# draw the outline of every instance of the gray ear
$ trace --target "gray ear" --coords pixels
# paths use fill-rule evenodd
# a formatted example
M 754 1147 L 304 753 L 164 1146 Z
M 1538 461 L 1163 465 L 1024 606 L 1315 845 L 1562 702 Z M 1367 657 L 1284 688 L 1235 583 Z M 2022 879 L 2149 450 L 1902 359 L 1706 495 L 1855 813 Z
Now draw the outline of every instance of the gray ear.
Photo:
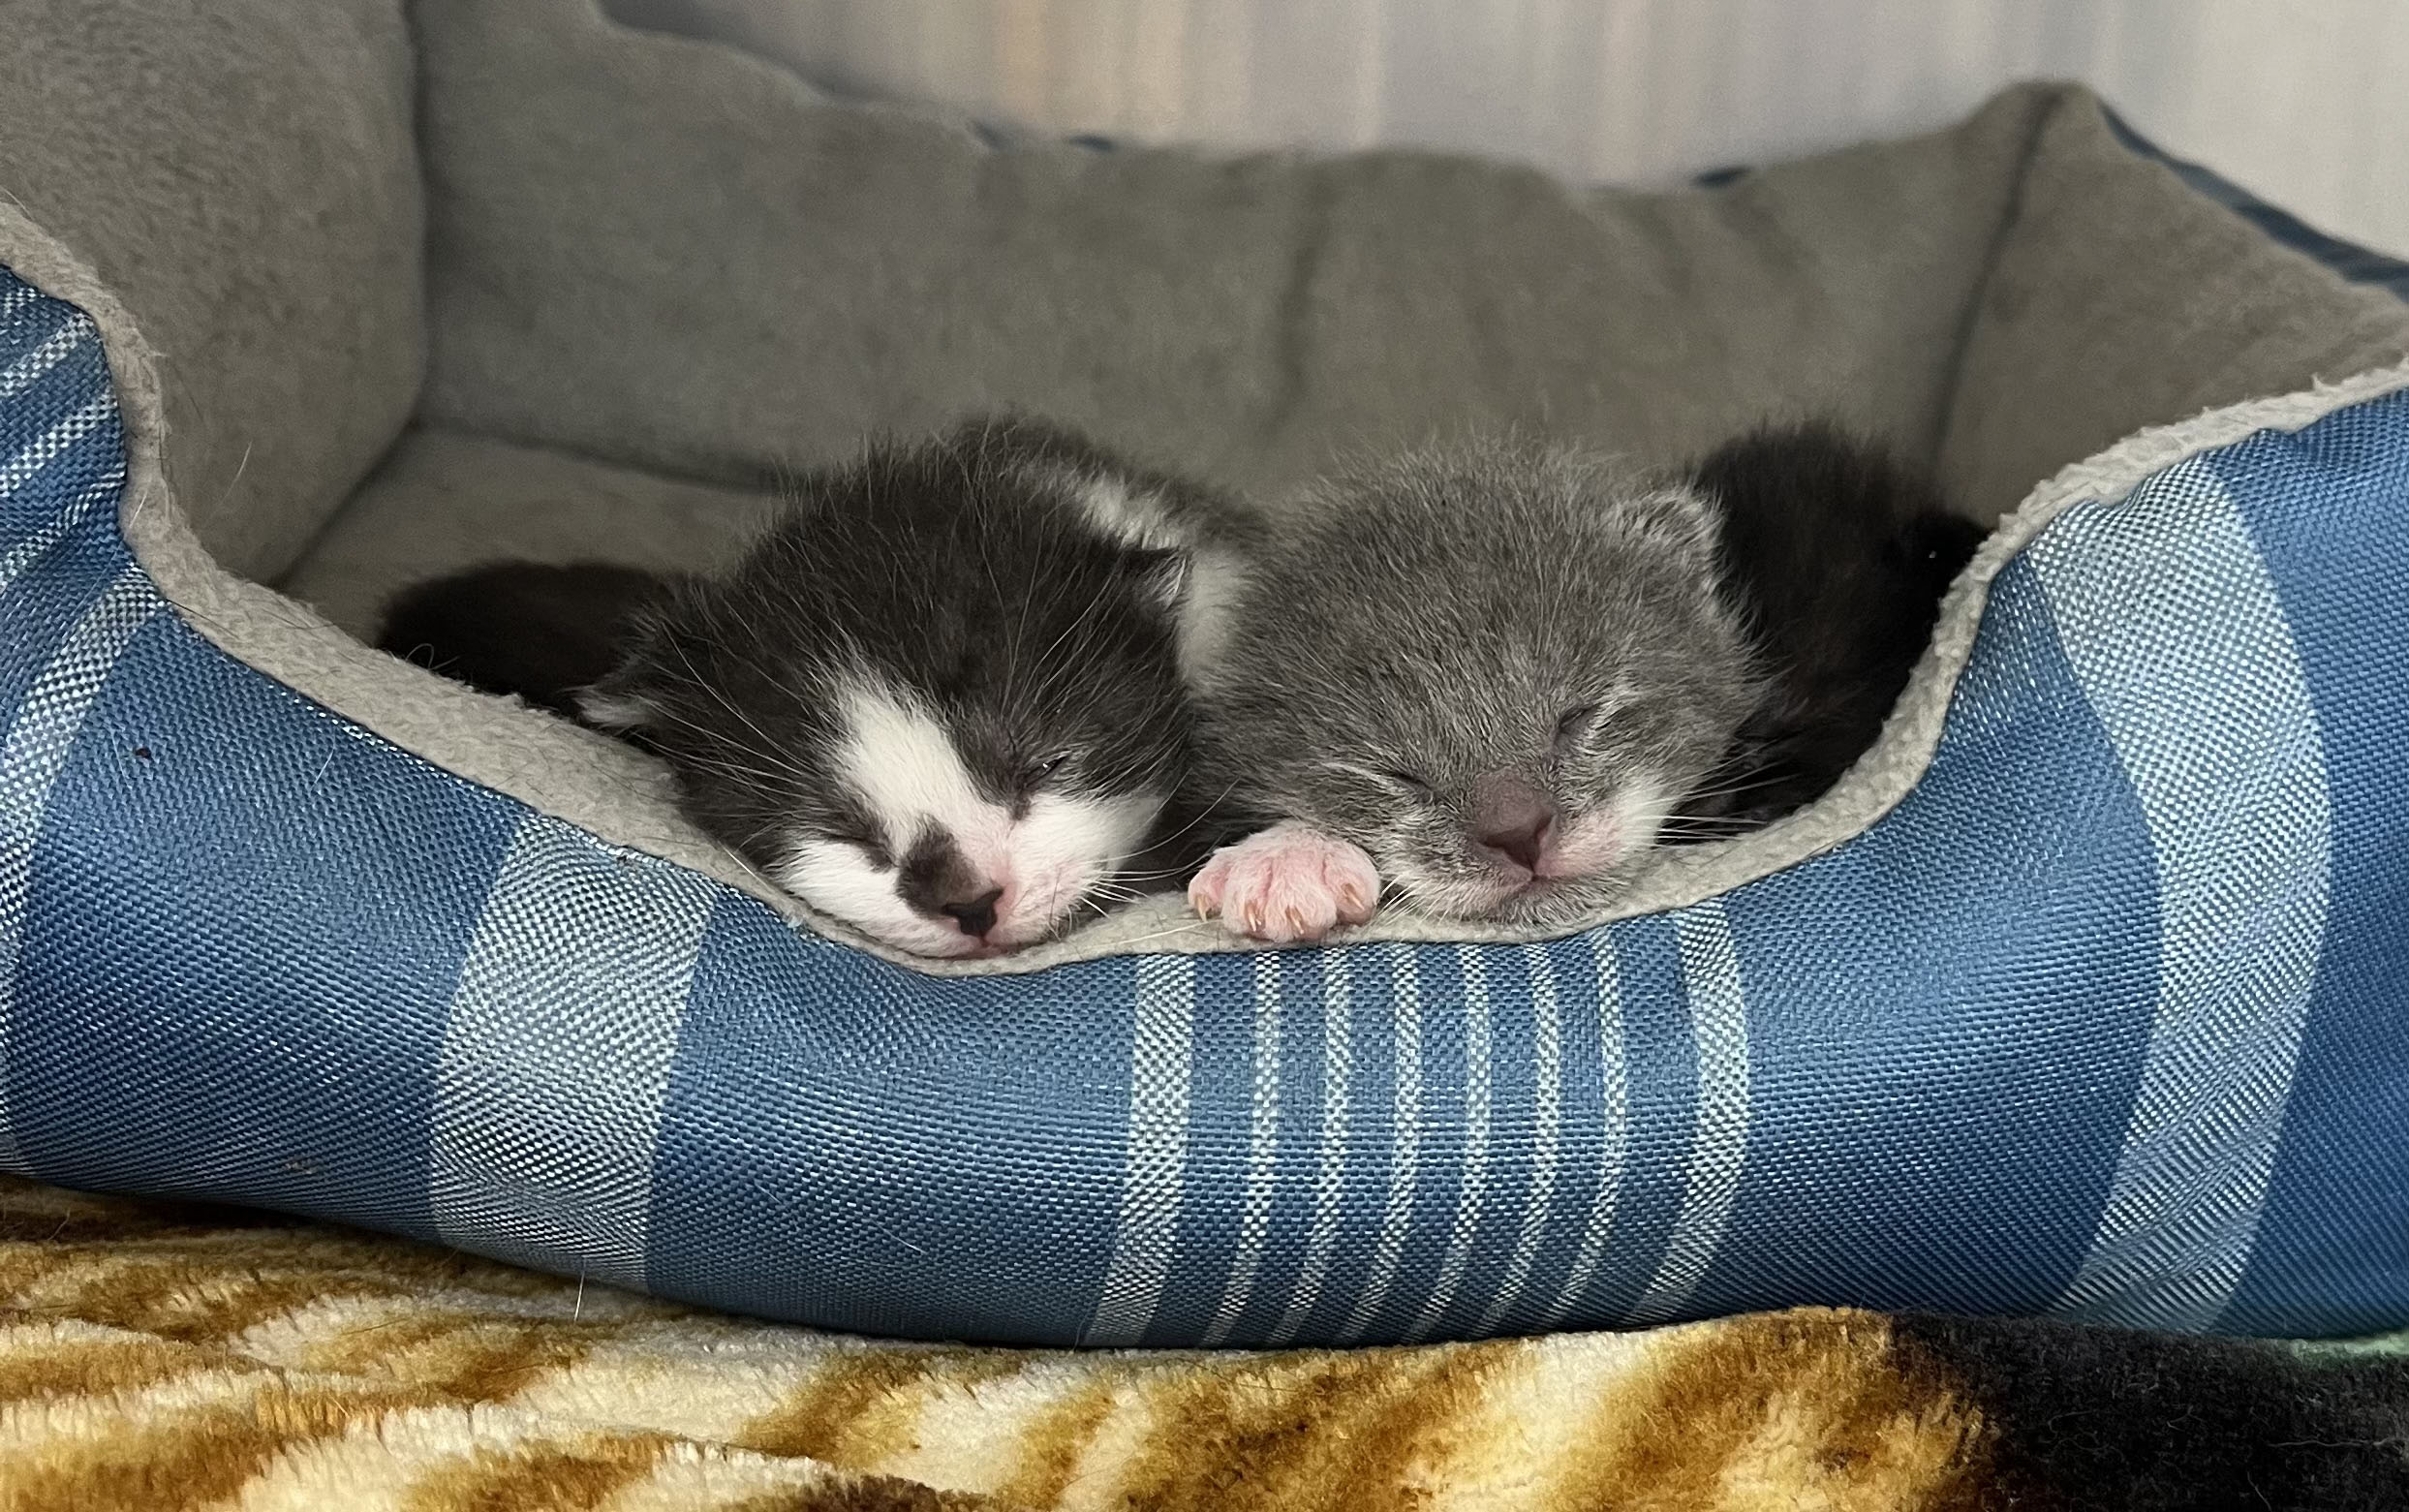
M 1653 488 L 1631 502 L 1629 515 L 1635 529 L 1649 538 L 1669 545 L 1701 566 L 1711 563 L 1720 551 L 1721 506 L 1714 497 L 1693 484 L 1683 483 Z

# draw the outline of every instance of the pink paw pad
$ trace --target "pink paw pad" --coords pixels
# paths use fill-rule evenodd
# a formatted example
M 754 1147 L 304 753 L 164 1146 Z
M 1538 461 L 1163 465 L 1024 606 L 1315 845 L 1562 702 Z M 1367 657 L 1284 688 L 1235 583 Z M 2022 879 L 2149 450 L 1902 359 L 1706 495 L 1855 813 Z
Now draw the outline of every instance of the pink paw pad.
M 1216 852 L 1189 884 L 1189 898 L 1200 917 L 1220 916 L 1236 933 L 1277 943 L 1316 941 L 1340 924 L 1359 924 L 1371 918 L 1380 890 L 1374 861 L 1358 847 L 1293 821 L 1280 824 Z

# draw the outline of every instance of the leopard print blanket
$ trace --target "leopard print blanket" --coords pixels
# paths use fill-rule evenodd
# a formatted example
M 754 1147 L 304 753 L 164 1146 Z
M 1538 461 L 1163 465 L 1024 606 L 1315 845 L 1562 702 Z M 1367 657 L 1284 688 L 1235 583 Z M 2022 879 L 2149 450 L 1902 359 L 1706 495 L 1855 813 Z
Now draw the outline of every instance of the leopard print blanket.
M 12 1512 L 185 1507 L 436 1512 L 476 1509 L 1073 1508 L 1620 1509 L 1623 1512 L 1770 1512 L 2121 1506 L 2342 1507 L 2409 1504 L 2409 1364 L 2400 1340 L 2294 1347 L 1817 1309 L 1659 1330 L 1397 1349 L 1272 1353 L 1078 1353 L 900 1344 L 731 1319 L 427 1248 L 268 1216 L 86 1195 L 0 1177 L 0 1507 Z

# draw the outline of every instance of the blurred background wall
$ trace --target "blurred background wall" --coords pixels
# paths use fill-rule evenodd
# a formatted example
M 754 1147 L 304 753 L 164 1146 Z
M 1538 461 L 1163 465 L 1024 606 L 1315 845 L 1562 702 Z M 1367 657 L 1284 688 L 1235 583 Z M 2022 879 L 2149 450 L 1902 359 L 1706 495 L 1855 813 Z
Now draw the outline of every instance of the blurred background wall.
M 605 0 L 623 20 L 726 41 L 787 63 L 818 83 L 847 92 L 942 102 L 986 118 L 1043 129 L 1242 146 L 1418 144 L 1509 156 L 1583 180 L 1650 185 L 1724 164 L 1774 159 L 1945 123 L 2010 79 L 2082 77 L 2170 151 L 2198 160 L 2334 233 L 2409 255 L 2409 0 Z

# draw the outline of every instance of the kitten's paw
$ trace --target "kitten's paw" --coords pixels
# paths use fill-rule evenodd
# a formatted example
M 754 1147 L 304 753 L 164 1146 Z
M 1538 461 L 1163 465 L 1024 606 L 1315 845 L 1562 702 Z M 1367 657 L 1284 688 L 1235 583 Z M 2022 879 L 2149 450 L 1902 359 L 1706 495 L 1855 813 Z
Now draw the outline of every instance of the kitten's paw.
M 1189 883 L 1189 898 L 1199 916 L 1219 916 L 1236 933 L 1277 943 L 1317 941 L 1339 924 L 1359 924 L 1371 918 L 1379 894 L 1379 879 L 1372 858 L 1358 847 L 1294 821 L 1282 823 L 1217 851 Z

